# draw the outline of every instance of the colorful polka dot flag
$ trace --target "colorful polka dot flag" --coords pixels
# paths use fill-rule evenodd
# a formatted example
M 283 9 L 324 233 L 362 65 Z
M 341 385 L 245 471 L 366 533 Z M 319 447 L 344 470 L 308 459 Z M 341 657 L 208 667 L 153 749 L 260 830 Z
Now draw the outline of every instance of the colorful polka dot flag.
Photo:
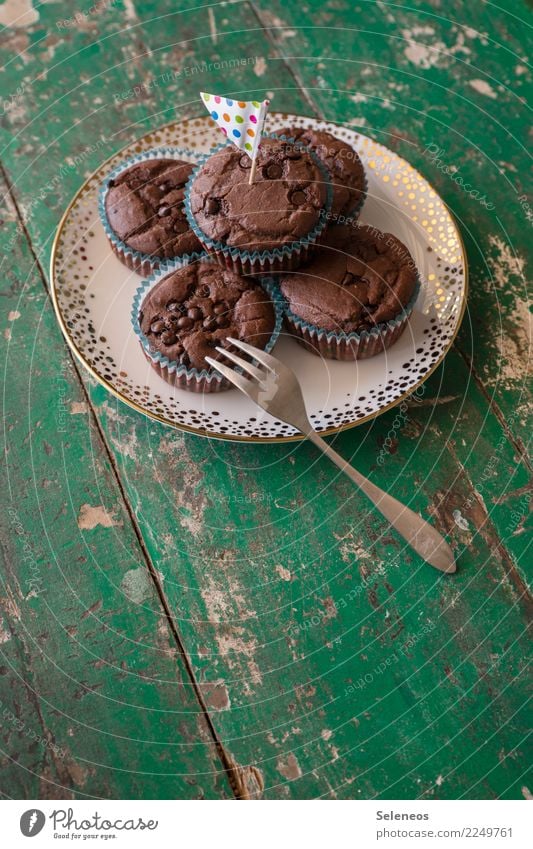
M 240 101 L 212 94 L 201 92 L 201 97 L 212 118 L 217 124 L 226 137 L 240 149 L 246 152 L 252 160 L 254 160 L 260 141 L 264 123 L 269 104 L 268 99 L 262 102 L 256 101 Z

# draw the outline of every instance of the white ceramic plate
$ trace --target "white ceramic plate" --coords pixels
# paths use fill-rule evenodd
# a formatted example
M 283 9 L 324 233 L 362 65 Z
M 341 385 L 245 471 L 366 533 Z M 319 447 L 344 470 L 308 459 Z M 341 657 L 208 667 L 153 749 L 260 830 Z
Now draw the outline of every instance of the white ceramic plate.
M 421 273 L 422 288 L 406 331 L 390 349 L 374 358 L 351 363 L 324 360 L 308 352 L 286 335 L 280 338 L 273 353 L 293 367 L 300 380 L 310 418 L 317 431 L 329 433 L 358 424 L 381 413 L 412 393 L 442 361 L 457 333 L 465 307 L 467 286 L 466 260 L 460 234 L 443 201 L 420 174 L 396 154 L 350 128 L 294 115 L 271 113 L 268 119 L 268 132 L 290 125 L 325 129 L 344 139 L 357 150 L 366 167 L 369 193 L 360 219 L 398 237 L 410 250 Z M 56 313 L 69 345 L 91 374 L 118 397 L 136 409 L 171 426 L 217 438 L 256 441 L 282 441 L 301 437 L 293 428 L 267 415 L 236 390 L 200 395 L 173 388 L 160 378 L 147 362 L 130 325 L 131 300 L 142 279 L 122 265 L 110 250 L 98 216 L 97 204 L 99 184 L 119 161 L 150 147 L 172 145 L 191 150 L 191 161 L 220 141 L 220 132 L 208 116 L 174 123 L 147 134 L 108 160 L 86 181 L 69 206 L 59 226 L 51 257 L 51 283 Z

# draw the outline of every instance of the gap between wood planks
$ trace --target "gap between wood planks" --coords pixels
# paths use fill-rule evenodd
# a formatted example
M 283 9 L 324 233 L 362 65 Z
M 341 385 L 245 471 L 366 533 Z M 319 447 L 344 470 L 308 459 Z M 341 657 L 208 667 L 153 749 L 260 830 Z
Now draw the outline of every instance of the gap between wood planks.
M 219 738 L 200 688 L 195 678 L 193 669 L 158 576 L 145 545 L 141 530 L 129 503 L 114 456 L 82 378 L 78 361 L 64 341 L 77 379 L 109 462 L 123 502 L 136 536 L 147 568 L 155 587 L 169 628 L 183 662 L 197 700 L 216 750 L 237 799 L 249 799 L 261 794 L 263 783 L 260 771 L 254 766 L 243 767 L 236 763 Z M 474 522 L 477 531 L 492 548 L 497 548 L 503 567 L 515 586 L 521 598 L 527 603 L 531 598 L 506 548 L 499 538 L 490 518 L 477 498 L 472 482 L 448 444 L 447 449 L 457 469 L 456 476 L 448 491 L 461 475 L 479 507 Z M 267 23 L 262 20 L 260 12 L 252 2 L 248 2 L 249 7 L 257 19 L 274 53 L 283 63 L 299 91 L 315 116 L 324 120 L 324 115 L 307 90 L 297 72 L 277 47 Z M 488 408 L 496 417 L 510 443 L 522 458 L 527 468 L 531 470 L 531 465 L 521 440 L 513 436 L 498 405 L 490 398 L 471 363 L 455 343 L 457 350 L 487 401 Z M 32 243 L 31 237 L 19 209 L 11 183 L 4 167 L 0 163 L 0 172 L 3 176 L 19 222 L 48 298 L 50 294 L 46 276 Z M 435 518 L 444 532 L 450 532 L 444 510 L 435 509 Z
M 275 55 L 284 65 L 287 71 L 294 80 L 302 96 L 309 105 L 315 116 L 321 120 L 328 120 L 307 89 L 297 70 L 277 47 L 277 43 L 273 38 L 271 26 L 260 10 L 252 0 L 248 0 L 248 4 L 264 32 L 267 39 Z M 509 443 L 513 446 L 523 460 L 527 469 L 532 472 L 533 466 L 526 449 L 520 437 L 515 437 L 507 426 L 506 419 L 496 402 L 490 397 L 485 388 L 471 361 L 455 341 L 453 346 L 463 359 L 476 384 L 483 394 L 487 401 L 489 409 L 495 415 L 508 439 Z
M 448 444 L 448 450 L 452 458 L 458 467 L 457 477 L 463 477 L 467 488 L 471 490 L 475 509 L 469 511 L 469 516 L 472 520 L 477 532 L 486 542 L 491 552 L 496 550 L 499 555 L 508 578 L 515 587 L 521 600 L 529 614 L 533 614 L 533 598 L 525 581 L 521 576 L 504 544 L 499 537 L 496 529 L 491 521 L 490 516 L 482 500 L 473 486 L 452 445 Z M 449 523 L 441 516 L 441 523 L 445 528 Z M 434 507 L 437 514 L 443 502 L 442 501 Z
M 231 787 L 237 799 L 249 799 L 261 793 L 263 786 L 261 773 L 253 766 L 244 767 L 238 764 L 226 750 L 216 731 L 203 696 L 194 675 L 193 670 L 157 573 L 152 563 L 135 516 L 131 508 L 121 480 L 115 460 L 81 375 L 78 361 L 64 339 L 62 340 L 73 365 L 73 369 L 89 410 L 118 487 L 120 495 L 138 541 L 145 563 L 155 587 L 170 631 L 191 682 L 192 687 L 216 750 L 228 778 Z M 0 175 L 3 179 L 18 220 L 32 256 L 47 297 L 51 301 L 47 279 L 40 261 L 34 249 L 30 235 L 22 216 L 8 175 L 2 163 L 0 163 Z M 256 790 L 250 792 L 250 784 L 255 785 Z
M 462 358 L 487 402 L 488 408 L 492 411 L 499 422 L 510 443 L 515 449 L 517 453 L 530 473 L 533 473 L 533 466 L 526 447 L 520 437 L 515 437 L 509 429 L 507 425 L 505 417 L 497 404 L 489 395 L 470 358 L 461 349 L 458 345 L 454 343 L 454 347 Z
M 304 100 L 308 103 L 313 113 L 318 117 L 322 117 L 320 109 L 313 99 L 299 75 L 297 71 L 277 48 L 277 44 L 272 35 L 271 26 L 267 20 L 263 20 L 261 10 L 257 8 L 253 0 L 248 0 L 248 4 L 266 38 L 277 58 L 282 62 L 290 76 L 294 79 L 296 86 Z M 285 27 L 278 27 L 282 29 Z

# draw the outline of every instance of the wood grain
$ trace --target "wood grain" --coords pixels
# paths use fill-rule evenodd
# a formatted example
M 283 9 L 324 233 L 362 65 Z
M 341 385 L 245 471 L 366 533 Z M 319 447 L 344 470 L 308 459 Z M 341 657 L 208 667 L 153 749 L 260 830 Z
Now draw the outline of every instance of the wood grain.
M 23 531 L 45 568 L 53 601 L 31 598 L 33 620 L 18 620 L 6 601 L 11 639 L 1 645 L 17 690 L 1 686 L 0 697 L 37 734 L 44 726 L 61 747 L 75 724 L 70 771 L 41 744 L 34 749 L 12 728 L 5 747 L 13 796 L 37 796 L 43 774 L 56 792 L 117 797 L 229 795 L 232 791 L 243 798 L 521 798 L 528 763 L 526 702 L 528 518 L 531 468 L 527 454 L 527 316 L 523 275 L 529 224 L 521 201 L 525 176 L 523 97 L 527 80 L 519 24 L 508 7 L 472 10 L 463 26 L 462 5 L 417 2 L 407 8 L 387 3 L 242 3 L 205 9 L 179 3 L 139 3 L 110 7 L 71 26 L 58 26 L 57 5 L 40 5 L 37 24 L 2 31 L 3 85 L 13 103 L 2 113 L 1 158 L 19 211 L 9 208 L 1 236 L 6 255 L 18 247 L 6 284 L 8 310 L 22 315 L 9 323 L 9 378 L 5 383 L 9 469 Z M 136 414 L 69 366 L 66 434 L 57 434 L 57 374 L 66 355 L 33 260 L 45 268 L 56 224 L 72 193 L 103 158 L 144 131 L 178 115 L 201 114 L 199 88 L 247 98 L 269 95 L 275 107 L 349 123 L 404 155 L 434 183 L 460 221 L 471 263 L 471 297 L 458 344 L 427 383 L 421 398 L 334 439 L 335 447 L 362 471 L 446 531 L 458 555 L 459 572 L 444 579 L 413 556 L 368 504 L 310 445 L 260 446 L 221 444 L 169 430 Z M 29 580 L 33 566 L 16 531 L 5 529 L 7 587 Z M 490 211 L 464 191 L 425 151 L 433 144 L 495 208 Z M 51 703 L 35 702 L 31 687 Z
M 1 793 L 14 798 L 82 798 L 86 797 L 197 798 L 232 796 L 231 787 L 163 609 L 88 400 L 62 340 L 41 276 L 18 222 L 15 208 L 6 202 L 1 234 L 10 267 L 4 258 L 0 290 L 8 323 L 0 341 L 5 359 L 4 388 L 4 430 L 6 457 L 3 484 L 6 504 L 1 516 L 2 570 L 0 597 L 0 709 L 2 718 Z M 1 185 L 4 202 L 9 197 L 5 183 Z

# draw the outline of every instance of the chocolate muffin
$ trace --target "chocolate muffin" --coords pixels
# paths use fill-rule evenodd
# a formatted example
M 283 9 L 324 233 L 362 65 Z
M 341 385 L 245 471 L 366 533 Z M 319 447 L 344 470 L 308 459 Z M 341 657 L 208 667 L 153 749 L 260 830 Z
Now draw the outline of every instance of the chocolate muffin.
M 316 157 L 301 147 L 287 144 L 279 139 L 267 136 L 262 139 L 258 154 L 254 182 L 249 184 L 251 159 L 232 144 L 222 146 L 200 166 L 189 186 L 186 207 L 190 223 L 201 241 L 220 263 L 246 273 L 276 271 L 296 267 L 310 255 L 310 250 L 325 226 L 331 200 L 327 173 Z
M 326 166 L 330 174 L 333 185 L 333 194 L 331 214 L 331 218 L 343 220 L 347 217 L 352 217 L 360 211 L 366 196 L 366 178 L 363 164 L 358 154 L 350 145 L 326 131 L 298 128 L 287 128 L 278 132 L 313 150 Z
M 324 244 L 309 263 L 295 272 L 281 277 L 280 287 L 287 304 L 286 318 L 291 332 L 304 342 L 315 352 L 334 359 L 354 359 L 372 356 L 392 344 L 403 332 L 414 303 L 418 280 L 417 270 L 411 255 L 405 245 L 393 235 L 369 226 L 337 225 L 329 230 Z
M 189 162 L 170 158 L 147 158 L 115 174 L 107 181 L 103 209 L 107 225 L 106 229 L 113 249 L 119 259 L 129 267 L 144 274 L 150 274 L 157 268 L 159 260 L 178 258 L 200 252 L 202 247 L 191 230 L 184 212 L 184 188 L 194 168 Z
M 205 355 L 221 360 L 221 355 L 215 350 L 216 346 L 228 347 L 227 337 L 239 338 L 259 348 L 268 349 L 273 345 L 281 324 L 281 306 L 275 306 L 269 293 L 255 280 L 245 278 L 208 260 L 188 264 L 162 275 L 160 280 L 155 279 L 142 300 L 137 319 L 144 351 L 159 374 L 172 384 L 196 391 L 212 391 L 229 387 L 229 383 L 213 373 L 207 381 L 205 373 L 211 369 L 205 361 Z

